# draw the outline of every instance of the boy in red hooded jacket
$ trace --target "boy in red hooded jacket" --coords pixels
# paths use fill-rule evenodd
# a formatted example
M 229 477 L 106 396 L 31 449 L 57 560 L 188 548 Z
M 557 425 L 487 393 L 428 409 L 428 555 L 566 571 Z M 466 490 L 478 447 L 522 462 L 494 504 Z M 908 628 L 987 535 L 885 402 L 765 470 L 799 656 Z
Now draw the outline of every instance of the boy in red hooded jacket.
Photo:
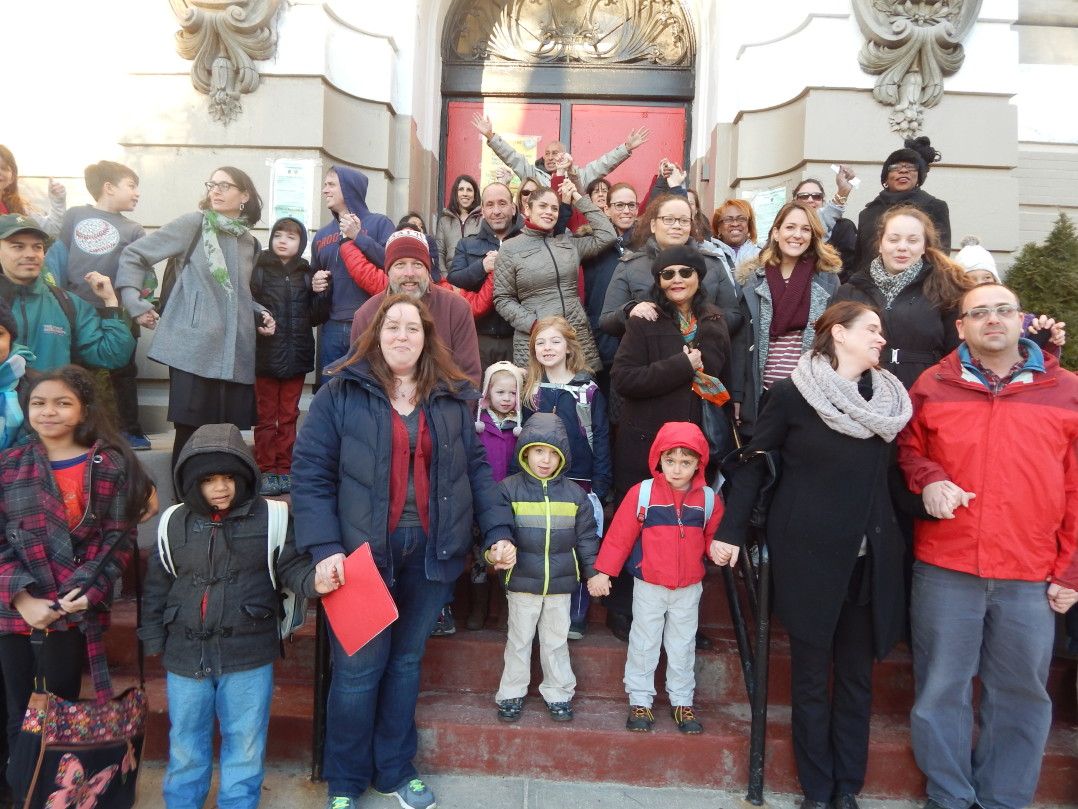
M 630 702 L 627 730 L 649 732 L 654 724 L 651 708 L 655 694 L 654 677 L 661 646 L 666 650 L 668 661 L 666 683 L 674 720 L 682 733 L 697 734 L 703 730 L 693 708 L 695 643 L 706 554 L 718 565 L 735 564 L 738 548 L 713 539 L 723 512 L 721 502 L 705 484 L 704 471 L 708 462 L 708 442 L 699 427 L 689 422 L 669 422 L 660 429 L 649 451 L 649 464 L 655 477 L 629 489 L 604 537 L 595 567 L 598 572 L 587 583 L 593 597 L 609 594 L 611 576 L 617 576 L 628 559 L 634 577 L 633 622 L 630 634 L 624 681 Z

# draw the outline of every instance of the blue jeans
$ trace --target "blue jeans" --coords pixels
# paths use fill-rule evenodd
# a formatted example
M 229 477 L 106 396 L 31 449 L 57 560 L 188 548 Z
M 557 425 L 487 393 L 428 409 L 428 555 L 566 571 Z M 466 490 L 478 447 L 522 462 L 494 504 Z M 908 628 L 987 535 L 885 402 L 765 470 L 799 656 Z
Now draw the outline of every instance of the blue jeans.
M 214 717 L 218 719 L 221 737 L 220 760 L 220 782 L 216 805 L 222 809 L 256 809 L 260 800 L 273 685 L 273 665 L 268 664 L 254 669 L 199 679 L 167 673 L 167 690 L 170 722 L 169 759 L 163 785 L 163 795 L 167 809 L 202 809 L 209 791 L 212 772 Z
M 449 594 L 453 582 L 428 581 L 425 571 L 427 537 L 421 528 L 398 528 L 390 537 L 394 575 L 389 587 L 399 612 L 398 619 L 350 658 L 330 630 L 332 657 L 332 675 L 328 700 L 323 772 L 331 796 L 359 797 L 371 784 L 379 792 L 391 792 L 417 775 L 413 762 L 417 749 L 415 713 L 419 690 L 420 666 L 428 637 Z
M 1054 638 L 1054 616 L 1047 603 L 1045 582 L 987 579 L 918 562 L 914 566 L 911 599 L 911 616 L 916 697 L 911 716 L 912 745 L 919 768 L 926 774 L 928 796 L 947 809 L 965 809 L 976 802 L 986 809 L 1018 809 L 1032 803 L 1051 720 L 1051 699 L 1045 691 Z M 979 676 L 982 686 L 977 744 L 973 747 L 972 677 Z
M 347 354 L 351 346 L 350 336 L 352 321 L 330 320 L 322 324 L 320 340 L 320 366 L 323 370 L 320 382 L 324 385 L 331 377 L 324 375 L 324 369 L 343 357 Z

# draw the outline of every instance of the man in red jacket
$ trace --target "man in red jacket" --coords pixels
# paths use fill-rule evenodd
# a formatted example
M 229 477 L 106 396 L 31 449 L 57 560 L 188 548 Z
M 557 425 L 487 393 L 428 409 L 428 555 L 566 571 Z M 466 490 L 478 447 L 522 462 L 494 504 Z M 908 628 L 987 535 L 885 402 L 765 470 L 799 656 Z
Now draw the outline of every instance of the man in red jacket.
M 925 372 L 910 390 L 915 415 L 899 439 L 899 461 L 912 492 L 921 494 L 934 521 L 917 521 L 914 538 L 915 561 L 911 605 L 916 701 L 910 718 L 915 760 L 927 777 L 928 809 L 966 809 L 974 804 L 1001 809 L 1026 807 L 1033 799 L 1051 719 L 1051 701 L 1045 689 L 1054 636 L 1053 612 L 1066 612 L 1078 598 L 1078 378 L 1021 335 L 1022 316 L 1016 295 L 1004 285 L 990 284 L 971 289 L 962 299 L 957 325 L 962 345 Z M 982 682 L 978 740 L 971 754 L 973 720 L 971 679 L 976 675 Z

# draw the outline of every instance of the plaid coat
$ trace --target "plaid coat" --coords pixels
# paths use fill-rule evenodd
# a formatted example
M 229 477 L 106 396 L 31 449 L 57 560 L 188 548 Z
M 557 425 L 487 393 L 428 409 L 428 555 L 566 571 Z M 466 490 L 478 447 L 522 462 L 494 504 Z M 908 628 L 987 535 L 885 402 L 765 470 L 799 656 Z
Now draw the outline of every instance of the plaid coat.
M 91 449 L 85 480 L 87 507 L 81 522 L 73 529 L 69 529 L 60 491 L 51 471 L 46 451 L 40 441 L 36 440 L 8 451 L 0 460 L 0 524 L 4 528 L 0 544 L 0 634 L 29 633 L 31 629 L 11 603 L 22 589 L 36 597 L 54 599 L 86 585 L 90 608 L 83 614 L 59 618 L 50 628 L 56 632 L 78 627 L 86 634 L 88 655 L 99 698 L 110 693 L 101 634 L 109 623 L 109 610 L 114 584 L 132 557 L 137 531 L 136 525 L 125 520 L 127 478 L 121 453 L 95 444 Z M 118 542 L 119 547 L 99 574 L 96 561 Z

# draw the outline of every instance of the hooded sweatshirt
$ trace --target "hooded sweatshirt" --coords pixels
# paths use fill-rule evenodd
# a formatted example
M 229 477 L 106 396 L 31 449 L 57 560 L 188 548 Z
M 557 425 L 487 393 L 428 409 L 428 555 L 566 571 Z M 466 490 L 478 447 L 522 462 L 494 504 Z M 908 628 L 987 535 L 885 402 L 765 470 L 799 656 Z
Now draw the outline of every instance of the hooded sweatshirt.
M 702 580 L 705 572 L 704 557 L 723 514 L 722 502 L 716 496 L 713 513 L 705 526 L 705 471 L 709 458 L 708 443 L 700 428 L 689 422 L 668 422 L 659 431 L 649 451 L 649 468 L 655 470 L 660 464 L 662 453 L 677 447 L 689 448 L 701 456 L 688 492 L 674 491 L 661 471 L 654 474 L 649 506 L 642 515 L 638 509 L 639 483 L 630 488 L 618 509 L 604 537 L 595 567 L 598 571 L 617 577 L 628 559 L 631 574 L 650 583 L 672 589 L 687 587 Z
M 518 442 L 518 462 L 522 471 L 506 478 L 499 485 L 499 495 L 512 509 L 514 516 L 513 542 L 517 549 L 517 564 L 506 573 L 506 587 L 509 591 L 543 595 L 569 594 L 575 591 L 582 574 L 587 579 L 593 575 L 598 544 L 597 529 L 591 502 L 581 488 L 562 474 L 570 462 L 568 438 L 562 421 L 554 414 L 536 413 L 525 423 Z M 550 477 L 541 479 L 526 465 L 524 456 L 529 447 L 541 444 L 553 447 L 562 460 Z
M 172 516 L 167 527 L 175 579 L 166 571 L 157 552 L 149 553 L 141 624 L 138 633 L 147 655 L 163 654 L 163 668 L 174 674 L 199 679 L 255 668 L 270 663 L 279 655 L 279 597 L 270 578 L 267 563 L 268 533 L 268 505 L 258 493 L 260 472 L 239 430 L 232 424 L 212 424 L 198 428 L 181 452 L 174 473 L 175 491 L 182 494 L 184 503 Z M 314 568 L 308 555 L 296 552 L 290 519 L 285 545 L 275 565 L 279 582 L 305 597 L 315 597 Z M 237 492 L 228 511 L 212 510 L 201 494 L 200 481 L 209 474 L 233 474 Z
M 351 321 L 357 309 L 370 297 L 354 283 L 339 256 L 339 249 L 342 240 L 339 229 L 339 213 L 332 212 L 333 219 L 317 231 L 313 245 L 311 265 L 313 272 L 328 268 L 332 277 L 332 301 L 330 320 Z M 384 264 L 384 246 L 395 225 L 386 215 L 371 212 L 366 203 L 368 179 L 365 174 L 355 169 L 334 165 L 347 210 L 361 218 L 362 230 L 353 241 L 371 261 L 381 268 Z

